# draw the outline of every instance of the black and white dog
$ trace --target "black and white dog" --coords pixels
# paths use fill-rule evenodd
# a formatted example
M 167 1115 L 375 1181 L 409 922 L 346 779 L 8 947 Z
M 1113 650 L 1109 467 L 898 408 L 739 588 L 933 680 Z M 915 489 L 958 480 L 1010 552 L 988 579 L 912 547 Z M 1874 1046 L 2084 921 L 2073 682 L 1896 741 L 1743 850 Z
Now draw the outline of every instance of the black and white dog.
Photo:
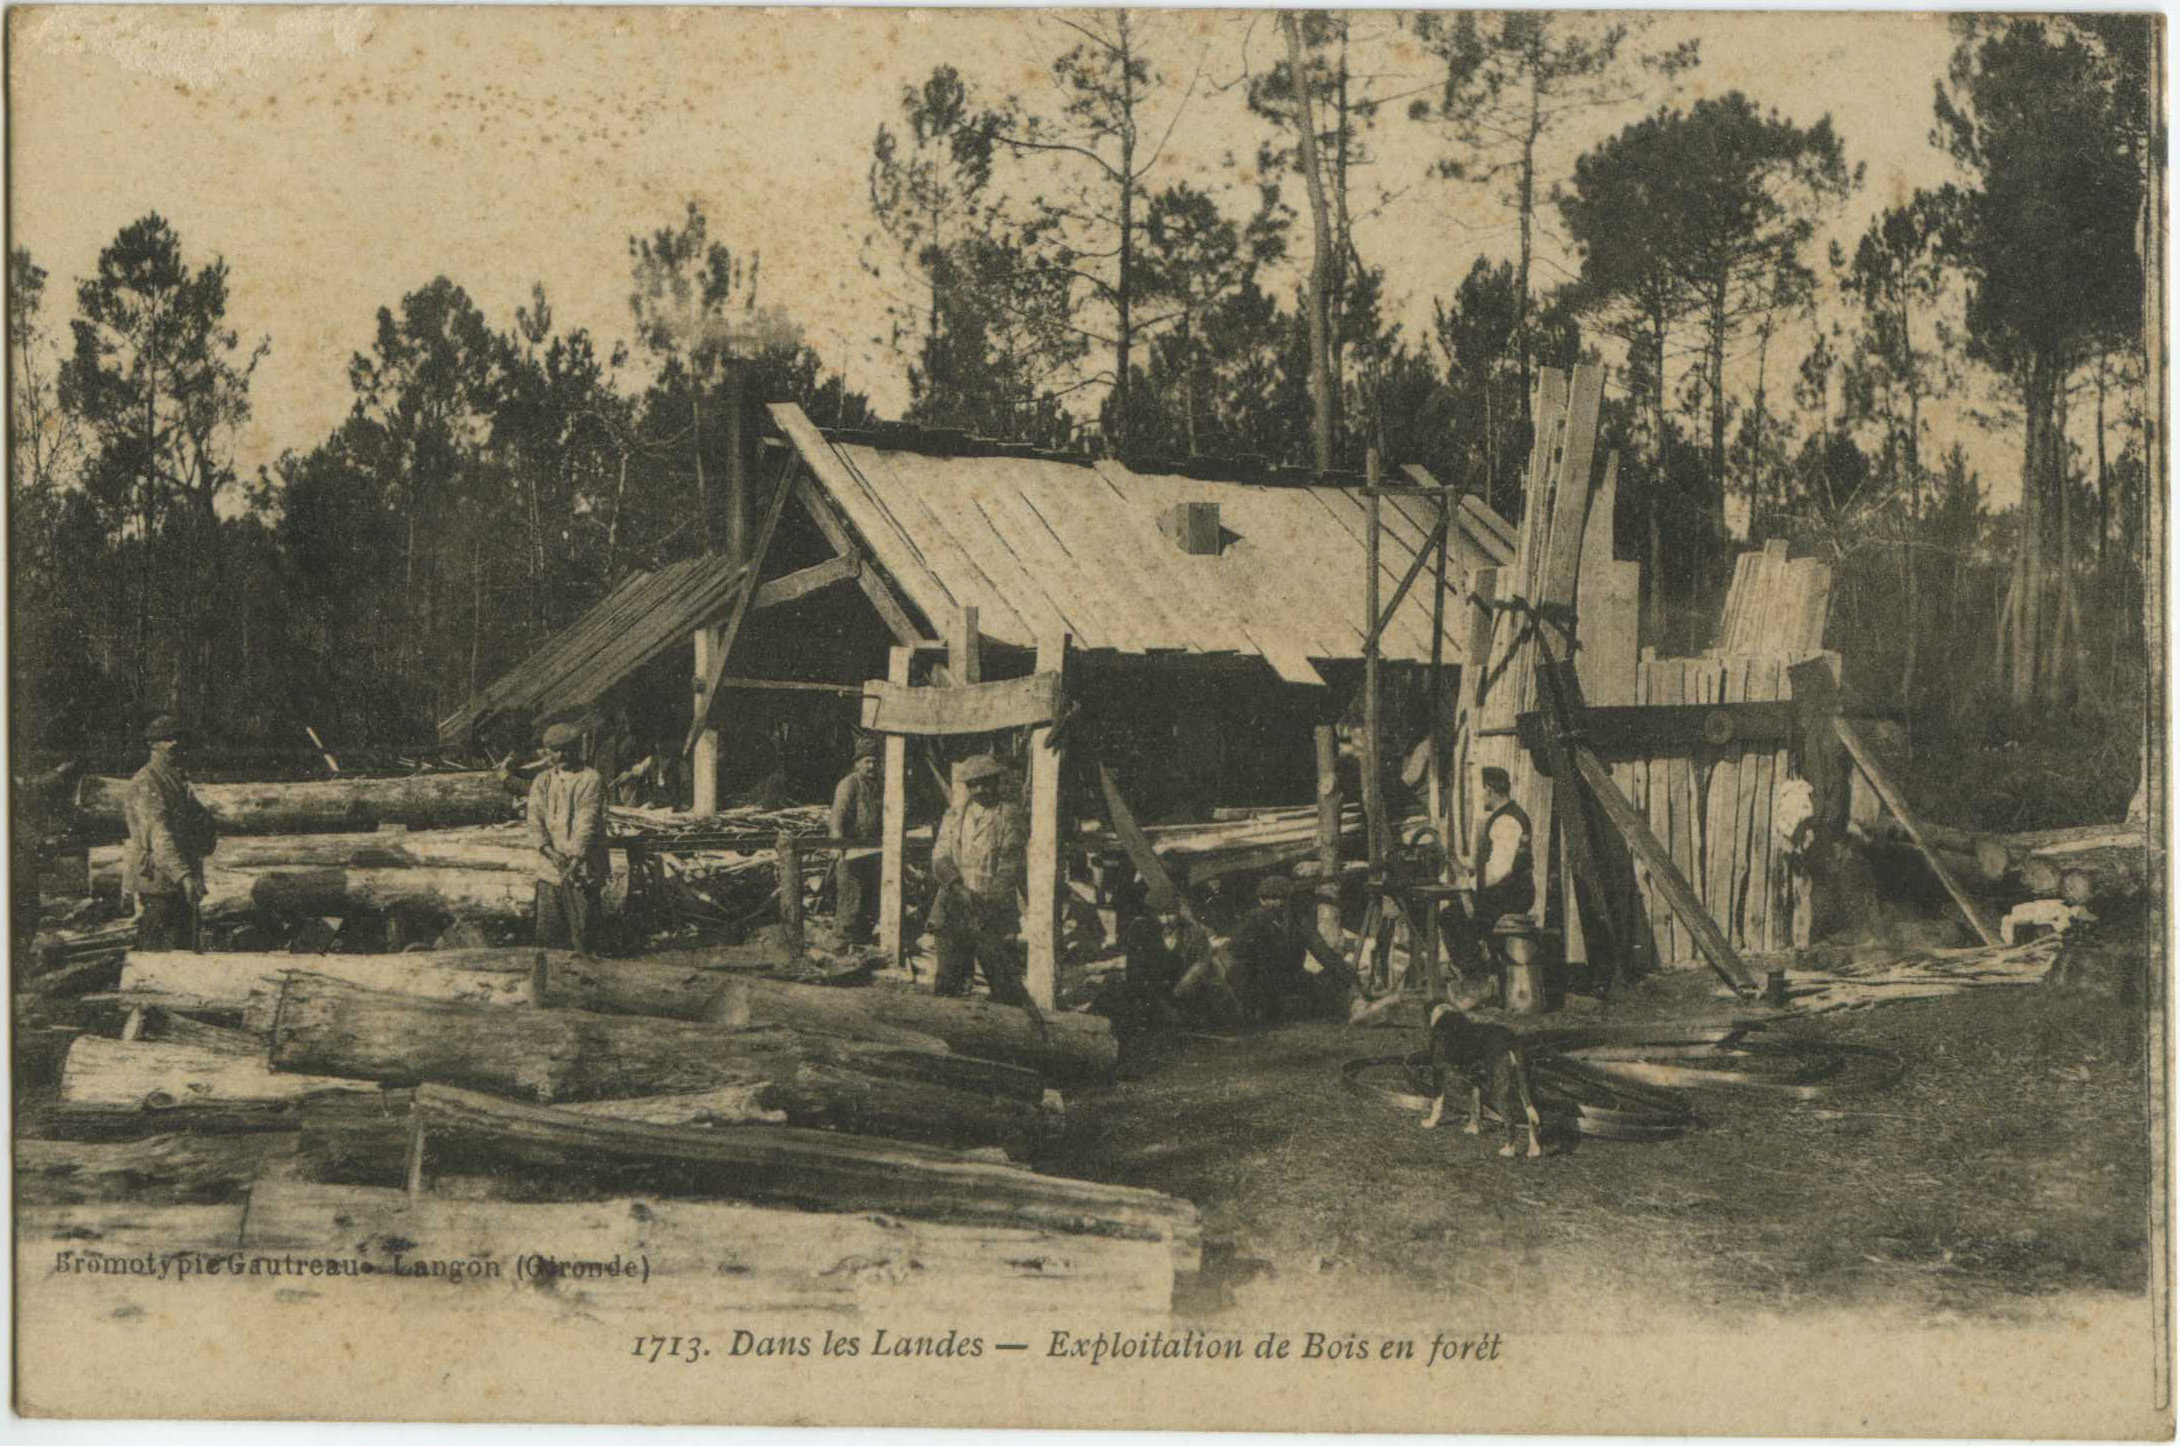
M 1507 1125 L 1507 1140 L 1498 1153 L 1503 1157 L 1515 1156 L 1525 1116 L 1527 1133 L 1527 1156 L 1534 1158 L 1542 1155 L 1539 1137 L 1540 1121 L 1518 1035 L 1503 1026 L 1473 1022 L 1452 1004 L 1440 1004 L 1431 1009 L 1429 1060 L 1434 1103 L 1422 1126 L 1427 1129 L 1437 1128 L 1443 1118 L 1448 1090 L 1456 1076 L 1470 1086 L 1471 1111 L 1464 1133 L 1479 1134 L 1485 1093 L 1489 1090 L 1493 1107 Z

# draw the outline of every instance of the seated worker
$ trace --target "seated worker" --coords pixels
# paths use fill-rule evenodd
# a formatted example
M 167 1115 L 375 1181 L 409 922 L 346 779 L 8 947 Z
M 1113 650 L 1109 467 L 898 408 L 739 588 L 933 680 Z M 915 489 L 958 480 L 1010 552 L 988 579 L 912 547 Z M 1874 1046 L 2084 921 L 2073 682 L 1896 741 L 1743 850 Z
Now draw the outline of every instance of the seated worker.
M 1015 939 L 1021 928 L 1019 895 L 1025 880 L 1028 827 L 1022 806 L 1008 797 L 1009 772 L 996 759 L 983 755 L 964 764 L 960 773 L 969 794 L 962 806 L 948 810 L 940 824 L 934 844 L 933 875 L 938 889 L 929 920 L 938 955 L 934 990 L 941 996 L 966 996 L 980 966 L 995 1002 L 1035 1007 L 1023 982 Z
M 1225 945 L 1229 983 L 1247 1017 L 1273 1023 L 1292 1018 L 1323 1017 L 1361 999 L 1358 981 L 1338 951 L 1320 935 L 1310 914 L 1311 898 L 1307 891 L 1297 891 L 1291 880 L 1276 876 L 1265 879 L 1258 887 L 1259 907 L 1243 919 Z M 1305 956 L 1315 956 L 1324 972 L 1313 975 L 1305 968 Z
M 1134 1037 L 1180 1018 L 1208 1024 L 1231 1024 L 1240 1016 L 1217 966 L 1210 932 L 1186 914 L 1176 900 L 1165 900 L 1155 910 L 1133 913 L 1119 931 L 1125 959 L 1124 978 L 1102 992 L 1096 1010 L 1111 1019 L 1124 1045 Z

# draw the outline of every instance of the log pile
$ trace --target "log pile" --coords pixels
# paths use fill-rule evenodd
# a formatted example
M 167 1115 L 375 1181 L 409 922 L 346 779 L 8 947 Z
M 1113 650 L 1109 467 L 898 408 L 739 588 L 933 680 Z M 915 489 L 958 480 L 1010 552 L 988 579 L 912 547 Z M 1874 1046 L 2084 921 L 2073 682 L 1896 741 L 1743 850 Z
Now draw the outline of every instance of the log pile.
M 103 1027 L 64 1038 L 56 1089 L 20 1116 L 19 1196 L 27 1230 L 86 1248 L 305 1249 L 357 1256 L 389 1274 L 393 1257 L 510 1262 L 519 1250 L 582 1262 L 648 1256 L 655 1287 L 638 1295 L 584 1280 L 587 1308 L 709 1302 L 721 1272 L 734 1275 L 737 1309 L 758 1301 L 829 1308 L 987 1301 L 997 1288 L 1032 1308 L 1169 1310 L 1175 1274 L 1197 1269 L 1201 1249 L 1195 1208 L 1155 1192 L 1046 1175 L 1009 1161 L 1036 1154 L 1063 1121 L 1048 1082 L 1102 1078 L 1115 1057 L 1105 1022 L 1067 1014 L 1035 1023 L 1015 1009 L 897 991 L 789 985 L 705 952 L 610 963 L 556 951 L 473 949 L 402 955 L 130 954 L 116 988 L 82 1002 Z
M 2140 893 L 2151 873 L 2150 839 L 2141 823 L 2113 823 L 2008 834 L 1972 831 L 1925 823 L 1921 825 L 1925 837 L 1960 878 L 1979 891 L 2007 899 L 2053 898 L 2084 906 Z M 1891 830 L 1881 825 L 1875 832 L 1889 838 Z

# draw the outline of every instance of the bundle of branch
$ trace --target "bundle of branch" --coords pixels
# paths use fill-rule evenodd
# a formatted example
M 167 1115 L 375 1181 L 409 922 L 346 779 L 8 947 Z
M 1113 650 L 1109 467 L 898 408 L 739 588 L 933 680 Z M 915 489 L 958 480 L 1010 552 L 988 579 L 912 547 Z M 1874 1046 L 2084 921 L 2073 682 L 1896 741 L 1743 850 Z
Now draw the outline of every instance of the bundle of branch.
M 350 778 L 296 782 L 199 783 L 192 788 L 223 834 L 267 834 L 369 830 L 388 824 L 434 827 L 502 823 L 519 814 L 521 801 L 495 771 L 428 773 L 396 778 Z M 83 779 L 76 790 L 74 814 L 77 830 L 91 837 L 118 838 L 126 834 L 124 807 L 130 780 L 96 776 Z
M 929 1051 L 773 1027 L 746 1028 L 576 1012 L 492 1008 L 368 990 L 324 976 L 290 974 L 272 1008 L 270 1058 L 273 1069 L 406 1085 L 430 1080 L 545 1102 L 701 1095 L 736 1089 L 748 1116 L 804 1126 L 956 1145 L 1025 1148 L 1049 1130 L 1042 1080 L 1027 1069 Z
M 2048 978 L 2060 947 L 2057 938 L 2047 937 L 2023 945 L 1920 951 L 1820 972 L 1796 970 L 1789 975 L 1787 994 L 1790 1005 L 1799 1012 L 1814 1013 L 1945 996 L 1976 988 L 2038 984 Z
M 564 1181 L 645 1179 L 646 1187 L 842 1213 L 878 1212 L 912 1219 L 1031 1228 L 1114 1239 L 1159 1242 L 1170 1250 L 1176 1272 L 1194 1272 L 1200 1263 L 1200 1224 L 1193 1204 L 1151 1191 L 1052 1176 L 926 1146 L 781 1126 L 694 1128 L 640 1123 L 569 1109 L 524 1104 L 431 1083 L 418 1089 L 414 1111 L 424 1136 L 425 1179 L 438 1158 L 483 1161 Z

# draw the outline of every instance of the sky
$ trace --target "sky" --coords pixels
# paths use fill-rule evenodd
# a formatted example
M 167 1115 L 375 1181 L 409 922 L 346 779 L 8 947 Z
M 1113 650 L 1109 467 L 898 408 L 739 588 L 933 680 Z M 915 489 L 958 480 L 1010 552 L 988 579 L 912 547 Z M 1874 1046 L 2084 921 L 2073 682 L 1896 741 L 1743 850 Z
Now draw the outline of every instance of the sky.
M 628 238 L 703 205 L 715 237 L 761 257 L 761 302 L 789 312 L 827 363 L 890 415 L 906 404 L 905 359 L 886 340 L 894 258 L 872 245 L 866 169 L 876 127 L 898 122 L 901 89 L 946 62 L 987 93 L 1049 105 L 1048 61 L 1071 39 L 1051 15 L 996 11 L 256 8 L 133 10 L 35 6 L 10 10 L 10 196 L 14 240 L 50 271 L 48 324 L 63 328 L 74 288 L 121 226 L 154 209 L 174 224 L 193 263 L 223 255 L 231 269 L 230 320 L 247 341 L 271 338 L 237 454 L 244 473 L 319 441 L 349 410 L 348 359 L 371 343 L 376 311 L 442 274 L 461 284 L 501 329 L 542 282 L 561 328 L 586 327 L 603 340 L 629 337 Z M 1545 174 L 1569 175 L 1573 156 L 1653 106 L 1737 88 L 1803 125 L 1829 113 L 1867 181 L 1825 233 L 1849 246 L 1875 212 L 1951 174 L 1929 139 L 1932 89 L 1952 50 L 1944 18 L 1891 13 L 1754 15 L 1680 12 L 1656 16 L 1646 45 L 1698 38 L 1704 63 L 1679 86 L 1585 116 L 1541 163 Z M 1363 188 L 1391 196 L 1356 232 L 1365 262 L 1385 267 L 1396 312 L 1416 338 L 1477 256 L 1512 254 L 1513 217 L 1488 194 L 1431 177 L 1445 138 L 1390 108 L 1371 138 L 1377 159 Z M 1264 13 L 1197 10 L 1146 14 L 1144 25 L 1165 74 L 1157 115 L 1183 105 L 1158 177 L 1223 189 L 1244 214 L 1264 123 L 1246 114 L 1239 79 L 1270 60 L 1280 37 Z M 2003 503 L 2018 444 L 1975 430 L 1955 406 L 1937 409 L 1937 447 L 1964 440 Z M 1373 51 L 1388 95 L 1430 82 L 1424 58 L 1391 37 Z M 1550 234 L 1540 240 L 1539 284 L 1569 276 L 1574 261 Z M 1787 341 L 1788 369 L 1806 341 Z

